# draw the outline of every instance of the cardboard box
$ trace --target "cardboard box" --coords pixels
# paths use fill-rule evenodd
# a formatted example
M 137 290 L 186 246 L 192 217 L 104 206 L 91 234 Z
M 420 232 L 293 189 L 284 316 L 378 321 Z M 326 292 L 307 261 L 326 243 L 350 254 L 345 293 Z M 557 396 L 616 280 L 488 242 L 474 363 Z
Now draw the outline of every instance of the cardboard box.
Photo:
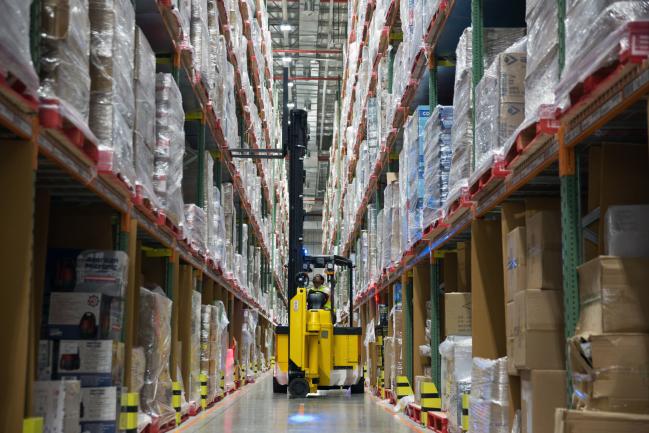
M 54 372 L 53 368 L 54 366 L 54 341 L 48 340 L 40 340 L 38 348 L 37 371 L 36 379 L 39 381 L 49 381 L 52 379 Z
M 620 413 L 558 409 L 555 414 L 555 424 L 554 433 L 637 433 L 649 431 L 649 416 L 643 415 Z
M 446 293 L 444 296 L 445 311 L 444 315 L 445 331 L 445 335 L 462 335 L 471 336 L 471 293 Z
M 469 292 L 471 289 L 471 250 L 470 241 L 466 242 L 458 242 L 456 247 L 457 253 L 457 274 L 458 278 L 457 283 L 457 292 Z
M 504 144 L 509 137 L 513 134 L 523 121 L 525 116 L 525 104 L 523 103 L 501 102 L 499 109 L 498 124 L 498 135 L 501 144 Z
M 561 292 L 538 290 L 526 290 L 516 294 L 514 302 L 513 315 L 513 325 L 514 323 L 513 335 L 516 336 L 531 331 L 563 331 L 563 301 Z
M 527 252 L 526 243 L 526 230 L 524 226 L 516 228 L 507 234 L 507 240 L 507 271 L 507 282 L 506 287 L 508 291 L 506 301 L 513 301 L 515 294 L 522 290 L 525 290 L 527 286 L 527 279 L 526 256 Z
M 519 103 L 524 104 L 525 100 L 525 92 L 524 83 L 526 72 L 527 58 L 527 54 L 523 52 L 514 52 L 510 53 L 504 53 L 498 56 L 500 75 L 499 79 L 500 89 L 500 97 L 502 102 L 515 103 Z
M 121 384 L 121 380 L 124 363 L 124 344 L 113 340 L 61 340 L 58 345 L 57 361 L 55 366 L 57 378 L 75 378 L 81 381 L 82 387 L 92 387 L 115 386 Z
M 631 257 L 649 257 L 649 226 L 646 221 L 649 221 L 649 205 L 621 205 L 619 206 L 610 206 L 606 212 L 604 220 L 604 234 L 605 254 L 610 256 Z
M 605 256 L 601 256 L 578 267 L 581 311 L 577 328 L 578 333 L 642 332 L 649 332 L 649 291 L 646 286 L 649 279 L 649 258 L 624 258 Z
M 123 302 L 119 299 L 106 296 L 100 293 L 83 293 L 53 292 L 50 296 L 50 300 L 48 324 L 48 334 L 51 339 L 113 339 L 117 340 L 121 339 Z
M 544 331 L 542 330 L 535 330 L 521 333 L 514 338 L 513 354 L 515 368 L 522 370 L 532 370 L 536 369 L 557 370 L 564 368 L 565 364 L 565 339 L 563 330 Z
M 35 381 L 33 385 L 33 395 L 32 408 L 34 416 L 42 417 L 45 429 L 43 433 L 78 433 L 82 430 L 79 423 L 80 417 L 81 387 L 79 381 L 71 380 L 64 381 Z
M 446 253 L 442 262 L 443 269 L 443 273 L 444 291 L 449 293 L 454 292 L 458 292 L 458 272 L 458 257 L 456 253 Z
M 560 213 L 553 211 L 539 211 L 530 214 L 530 218 L 526 217 L 527 275 L 527 289 L 562 290 L 563 285 L 562 272 L 561 228 Z
M 519 372 L 515 365 L 514 352 L 515 339 L 515 337 L 507 338 L 507 371 L 508 375 L 513 376 L 518 376 Z
M 89 388 L 82 388 L 81 397 L 81 402 L 84 409 L 80 420 L 83 433 L 117 433 L 120 431 L 119 426 L 119 400 L 120 394 L 117 387 L 93 387 Z
M 87 250 L 80 253 L 77 258 L 76 271 L 76 281 L 75 292 L 96 292 L 115 297 L 123 297 L 126 289 L 128 274 L 128 256 L 124 251 L 98 250 Z
M 565 370 L 532 370 L 521 372 L 521 429 L 522 433 L 551 433 L 554 426 L 554 413 L 557 408 L 562 408 L 566 406 L 566 379 L 567 375 Z
M 512 301 L 506 304 L 506 336 L 509 338 L 513 338 L 515 335 L 516 326 L 515 321 L 517 316 L 515 310 L 516 306 L 514 302 Z
M 384 340 L 384 388 L 390 388 L 392 381 L 391 377 L 393 361 L 394 351 L 394 337 L 385 337 Z
M 574 395 L 581 396 L 575 407 L 595 410 L 640 413 L 649 413 L 649 334 L 629 334 L 618 334 L 592 335 L 587 338 L 577 336 L 569 341 L 571 367 L 575 375 L 574 387 L 580 392 Z

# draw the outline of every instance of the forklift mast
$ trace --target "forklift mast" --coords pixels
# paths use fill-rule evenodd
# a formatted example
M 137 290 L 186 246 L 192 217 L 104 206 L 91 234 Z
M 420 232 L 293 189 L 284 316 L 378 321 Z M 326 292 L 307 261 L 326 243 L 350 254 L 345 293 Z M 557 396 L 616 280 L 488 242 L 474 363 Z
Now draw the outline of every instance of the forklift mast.
M 303 243 L 303 225 L 304 221 L 303 194 L 305 174 L 304 169 L 304 159 L 308 142 L 307 119 L 307 111 L 294 109 L 290 113 L 290 125 L 288 125 L 288 136 L 287 149 L 288 157 L 289 205 L 289 235 L 288 288 L 287 299 L 291 299 L 297 294 L 298 282 L 298 277 L 303 271 L 304 260 Z

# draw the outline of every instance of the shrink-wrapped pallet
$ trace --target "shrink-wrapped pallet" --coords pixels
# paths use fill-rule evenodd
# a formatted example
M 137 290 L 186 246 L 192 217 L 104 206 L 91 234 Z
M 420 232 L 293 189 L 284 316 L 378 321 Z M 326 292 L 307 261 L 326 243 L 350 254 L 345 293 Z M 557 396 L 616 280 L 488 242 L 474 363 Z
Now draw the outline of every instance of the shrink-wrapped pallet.
M 156 140 L 154 166 L 154 189 L 160 201 L 162 211 L 175 225 L 180 226 L 182 222 L 184 205 L 182 193 L 183 161 L 185 147 L 184 116 L 181 93 L 171 74 L 159 73 L 156 76 Z
M 18 79 L 25 86 L 25 90 L 35 96 L 39 85 L 39 80 L 32 63 L 30 40 L 30 13 L 31 1 L 21 0 L 5 0 L 3 4 L 3 12 L 0 18 L 0 60 L 0 73 L 8 78 L 8 83 L 12 83 L 13 79 Z
M 201 397 L 200 386 L 201 388 L 200 373 L 200 363 L 201 351 L 200 347 L 201 323 L 201 293 L 197 291 L 191 291 L 191 298 L 187 301 L 191 302 L 191 312 L 189 341 L 184 341 L 183 344 L 189 344 L 190 348 L 189 353 L 189 359 L 183 361 L 188 361 L 189 365 L 189 382 L 186 387 L 188 402 L 195 402 L 200 404 Z
M 138 318 L 139 322 L 138 331 L 138 345 L 143 348 L 145 356 L 145 367 L 144 382 L 140 392 L 140 407 L 143 412 L 153 417 L 159 418 L 160 425 L 166 424 L 174 419 L 175 413 L 172 403 L 172 383 L 169 368 L 169 363 L 171 348 L 171 325 L 172 301 L 166 297 L 159 287 L 152 291 L 144 288 L 140 288 L 140 297 Z
M 473 361 L 471 390 L 470 397 L 470 431 L 477 433 L 509 433 L 509 386 L 507 370 L 507 357 L 494 360 L 475 357 Z
M 134 85 L 135 111 L 133 143 L 133 153 L 135 173 L 135 184 L 137 196 L 150 201 L 153 209 L 158 209 L 160 205 L 153 188 L 154 159 L 156 140 L 155 118 L 156 108 L 156 82 L 151 78 L 155 75 L 156 63 L 155 55 L 143 31 L 136 27 L 135 40 L 135 58 Z
M 441 356 L 441 379 L 440 390 L 442 410 L 448 413 L 449 421 L 449 430 L 453 432 L 460 432 L 462 424 L 462 394 L 468 394 L 471 388 L 472 360 L 472 341 L 471 337 L 458 336 L 449 336 L 439 345 L 439 353 Z
M 44 108 L 54 108 L 90 136 L 93 136 L 87 126 L 90 100 L 90 87 L 91 83 L 89 70 L 90 52 L 90 24 L 87 0 L 43 0 L 41 4 L 41 41 L 40 72 L 41 85 L 38 93 L 44 100 Z
M 91 33 L 90 46 L 90 67 L 91 87 L 88 125 L 96 137 L 99 148 L 98 170 L 116 174 L 131 188 L 135 189 L 135 174 L 133 152 L 133 129 L 135 122 L 135 102 L 133 90 L 134 62 L 135 14 L 131 2 L 127 0 L 89 0 L 89 12 Z
M 186 204 L 184 211 L 184 219 L 185 223 L 183 227 L 183 233 L 192 248 L 201 254 L 205 254 L 207 250 L 207 246 L 206 242 L 207 236 L 207 217 L 205 211 L 200 207 L 194 204 Z
M 451 161 L 451 130 L 453 123 L 453 107 L 437 105 L 425 126 L 424 177 L 423 217 L 423 226 L 428 227 L 437 219 L 442 216 L 442 211 L 448 192 L 448 180 Z

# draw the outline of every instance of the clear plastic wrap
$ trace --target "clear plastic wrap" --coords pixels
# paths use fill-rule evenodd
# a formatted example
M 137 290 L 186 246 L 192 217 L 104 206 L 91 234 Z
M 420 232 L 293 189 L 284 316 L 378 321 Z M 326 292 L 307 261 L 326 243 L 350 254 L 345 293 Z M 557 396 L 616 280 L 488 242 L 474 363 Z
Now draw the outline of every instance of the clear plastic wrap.
M 160 205 L 153 188 L 154 157 L 156 138 L 155 121 L 156 105 L 156 88 L 155 81 L 150 78 L 155 74 L 156 60 L 154 53 L 142 30 L 136 27 L 135 40 L 135 57 L 134 86 L 135 110 L 133 148 L 133 154 L 135 170 L 135 184 L 137 196 L 151 202 L 153 209 L 158 209 Z
M 502 157 L 503 150 L 505 143 L 518 127 L 524 119 L 524 81 L 526 70 L 525 38 L 506 49 L 503 53 L 497 55 L 476 87 L 475 91 L 477 116 L 475 130 L 475 175 L 479 176 L 497 159 Z
M 201 305 L 201 323 L 200 346 L 200 372 L 207 377 L 208 386 L 207 403 L 212 402 L 217 395 L 220 389 L 219 387 L 220 375 L 217 374 L 216 368 L 217 364 L 216 354 L 217 346 L 216 341 L 218 337 L 218 331 L 216 313 L 216 307 L 209 305 Z
M 208 6 L 206 0 L 191 0 L 190 38 L 193 51 L 194 70 L 197 72 L 197 78 L 201 80 L 209 90 L 209 85 L 213 80 L 214 70 L 210 68 L 210 45 L 208 23 Z
M 225 379 L 226 361 L 228 349 L 228 334 L 227 330 L 229 323 L 226 309 L 222 301 L 216 301 L 214 306 L 215 310 L 214 314 L 216 319 L 217 327 L 217 335 L 215 339 L 216 349 L 216 354 L 215 358 L 216 362 L 215 370 L 219 379 L 219 385 L 222 389 L 225 385 L 224 381 Z
M 366 325 L 365 332 L 365 337 L 363 343 L 365 350 L 367 370 L 371 377 L 375 377 L 376 371 L 377 366 L 372 365 L 371 360 L 371 344 L 376 342 L 375 329 L 375 323 L 373 319 Z
M 509 433 L 509 387 L 507 369 L 507 357 L 494 360 L 475 357 L 473 361 L 470 401 L 470 431 L 477 433 Z
M 441 211 L 444 205 L 448 191 L 448 182 L 451 160 L 451 133 L 453 122 L 453 107 L 437 105 L 425 125 L 424 178 L 423 217 L 423 226 L 428 227 L 437 219 L 443 216 Z
M 118 175 L 131 188 L 135 189 L 135 173 L 133 153 L 133 130 L 135 122 L 135 102 L 133 90 L 134 62 L 135 13 L 131 2 L 127 0 L 89 0 L 89 11 L 91 35 L 90 40 L 90 70 L 91 86 L 88 125 L 98 140 L 99 154 L 98 169 Z
M 185 148 L 184 115 L 181 93 L 171 74 L 159 73 L 156 76 L 156 133 L 157 137 L 155 149 L 154 189 L 160 201 L 163 212 L 177 226 L 181 225 L 184 214 L 184 208 L 182 192 L 183 162 Z
M 3 13 L 0 19 L 0 53 L 0 71 L 3 75 L 10 74 L 21 81 L 26 87 L 26 91 L 36 96 L 39 84 L 39 80 L 32 63 L 30 40 L 30 13 L 31 1 L 21 0 L 4 0 L 3 5 Z
M 128 256 L 124 251 L 102 250 L 87 250 L 80 253 L 77 258 L 76 269 L 76 280 L 75 291 L 80 292 L 98 292 L 109 296 L 118 297 L 124 296 L 127 283 L 128 273 Z
M 191 315 L 190 342 L 183 342 L 190 345 L 189 374 L 189 385 L 184 389 L 188 390 L 187 395 L 189 402 L 195 402 L 200 404 L 201 396 L 200 388 L 201 384 L 200 377 L 201 340 L 201 293 L 197 291 L 192 291 L 191 296 Z
M 90 48 L 90 24 L 88 12 L 88 0 L 43 0 L 41 11 L 41 46 L 40 69 L 41 85 L 39 89 L 39 95 L 45 99 L 46 105 L 57 109 L 78 127 L 92 135 L 87 127 L 90 98 L 90 74 L 89 70 Z
M 246 378 L 252 378 L 254 374 L 253 366 L 255 353 L 255 335 L 258 319 L 258 312 L 250 309 L 245 309 L 243 312 L 243 319 L 240 348 L 240 364 L 244 372 Z
M 555 101 L 553 90 L 558 82 L 559 76 L 558 49 L 558 14 L 556 2 L 538 1 L 531 5 L 527 5 L 526 20 L 528 30 L 527 51 L 527 68 L 525 84 L 525 120 L 538 120 L 540 109 L 545 105 L 553 105 Z
M 576 85 L 582 82 L 591 74 L 619 59 L 620 50 L 629 45 L 629 41 L 624 31 L 625 24 L 634 21 L 644 21 L 649 20 L 649 1 L 644 0 L 628 1 L 596 0 L 592 1 L 574 0 L 567 6 L 565 23 L 566 29 L 566 66 L 561 81 L 556 88 L 557 101 L 565 107 L 569 104 L 569 94 Z
M 606 211 L 604 221 L 604 236 L 605 254 L 608 255 L 622 257 L 649 257 L 649 229 L 646 223 L 649 219 L 649 205 L 619 205 L 617 206 L 610 206 Z
M 171 349 L 171 325 L 172 301 L 166 297 L 160 288 L 152 290 L 140 288 L 138 339 L 138 345 L 144 349 L 146 364 L 144 382 L 140 394 L 140 406 L 142 411 L 153 417 L 158 417 L 161 425 L 172 421 L 176 415 L 172 405 L 172 383 L 169 368 L 169 361 Z
M 448 336 L 439 346 L 439 352 L 441 356 L 441 383 L 440 387 L 441 403 L 441 409 L 449 414 L 449 423 L 450 431 L 456 432 L 460 431 L 462 412 L 462 393 L 468 393 L 471 388 L 472 350 L 472 341 L 471 337 L 456 336 Z
M 183 227 L 183 232 L 192 248 L 202 254 L 206 254 L 207 250 L 207 246 L 206 242 L 207 236 L 207 217 L 204 210 L 200 207 L 194 204 L 186 204 L 184 211 L 184 219 L 185 223 Z

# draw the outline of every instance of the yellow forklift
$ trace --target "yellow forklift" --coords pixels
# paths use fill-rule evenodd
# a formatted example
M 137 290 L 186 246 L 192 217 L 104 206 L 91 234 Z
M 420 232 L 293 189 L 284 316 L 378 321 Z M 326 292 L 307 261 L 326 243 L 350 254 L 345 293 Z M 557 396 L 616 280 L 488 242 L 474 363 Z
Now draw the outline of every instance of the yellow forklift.
M 308 140 L 306 110 L 292 110 L 290 114 L 290 126 L 285 129 L 285 148 L 288 154 L 289 170 L 289 239 L 288 288 L 289 310 L 288 326 L 276 326 L 275 355 L 276 360 L 272 390 L 276 393 L 288 393 L 290 397 L 302 398 L 319 390 L 344 389 L 350 388 L 352 393 L 364 393 L 364 382 L 360 348 L 362 331 L 360 327 L 352 327 L 353 307 L 353 264 L 349 259 L 339 256 L 306 256 L 303 249 L 303 191 L 304 177 L 303 162 Z M 349 273 L 349 310 L 347 326 L 336 325 L 335 306 L 335 267 L 344 267 Z M 323 291 L 310 290 L 308 273 L 314 269 L 324 269 L 329 284 L 332 308 L 324 309 L 329 297 Z

